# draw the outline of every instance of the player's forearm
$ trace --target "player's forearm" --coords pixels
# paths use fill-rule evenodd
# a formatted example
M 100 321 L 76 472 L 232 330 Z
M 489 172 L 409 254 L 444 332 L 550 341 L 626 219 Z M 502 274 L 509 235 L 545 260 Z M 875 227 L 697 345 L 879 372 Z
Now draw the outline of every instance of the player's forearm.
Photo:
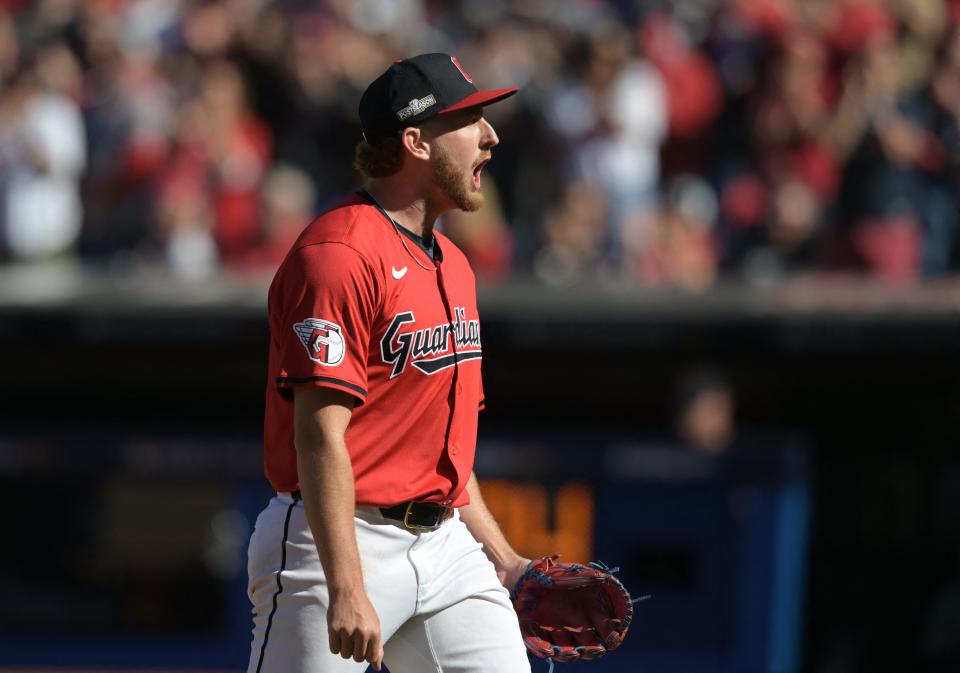
M 357 545 L 354 519 L 355 507 L 354 478 L 350 458 L 342 438 L 302 440 L 297 448 L 300 489 L 307 518 L 331 594 L 352 592 L 363 589 L 363 578 Z
M 474 537 L 481 543 L 487 556 L 499 571 L 512 569 L 519 564 L 524 564 L 527 560 L 518 555 L 506 539 L 491 513 L 484 503 L 475 473 L 471 475 L 467 488 L 471 500 L 470 504 L 460 508 L 460 514 L 461 518 Z

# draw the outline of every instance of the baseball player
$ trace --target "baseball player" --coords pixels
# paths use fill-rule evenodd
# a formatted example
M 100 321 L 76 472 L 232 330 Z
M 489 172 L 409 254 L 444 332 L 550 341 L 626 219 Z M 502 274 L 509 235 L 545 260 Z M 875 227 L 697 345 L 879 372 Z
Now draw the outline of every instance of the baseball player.
M 462 252 L 433 228 L 438 215 L 454 209 L 475 210 L 482 206 L 481 175 L 499 138 L 483 115 L 483 107 L 513 95 L 517 89 L 479 90 L 455 58 L 434 52 L 396 62 L 365 90 L 359 109 L 364 138 L 357 149 L 357 165 L 370 179 L 366 188 L 339 203 L 308 226 L 280 266 L 269 291 L 270 346 L 265 425 L 265 473 L 278 492 L 258 518 L 249 549 L 249 595 L 254 607 L 253 643 L 248 673 L 331 673 L 389 666 L 392 673 L 457 672 L 529 673 L 530 668 L 508 592 L 528 564 L 505 540 L 482 500 L 473 469 L 478 412 L 484 405 L 481 377 L 482 352 L 474 276 Z

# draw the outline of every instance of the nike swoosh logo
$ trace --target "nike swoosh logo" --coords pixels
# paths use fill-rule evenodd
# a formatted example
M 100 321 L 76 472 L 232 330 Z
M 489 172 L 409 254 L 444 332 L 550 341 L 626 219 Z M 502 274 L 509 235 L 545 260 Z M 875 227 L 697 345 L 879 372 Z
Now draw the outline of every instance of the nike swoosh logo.
M 398 280 L 403 278 L 409 268 L 405 266 L 398 270 L 394 267 L 391 268 L 393 278 Z

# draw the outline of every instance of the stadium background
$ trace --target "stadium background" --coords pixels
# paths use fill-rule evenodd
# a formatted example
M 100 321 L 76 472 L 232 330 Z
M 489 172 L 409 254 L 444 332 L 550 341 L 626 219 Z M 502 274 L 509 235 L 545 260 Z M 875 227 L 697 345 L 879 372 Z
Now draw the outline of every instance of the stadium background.
M 310 215 L 360 182 L 349 166 L 358 134 L 354 113 L 361 88 L 397 56 L 430 50 L 454 52 L 480 86 L 520 85 L 522 93 L 488 112 L 503 141 L 484 177 L 489 206 L 477 215 L 445 217 L 440 226 L 470 255 L 480 279 L 486 393 L 477 469 L 508 535 L 524 553 L 598 557 L 621 566 L 625 583 L 647 600 L 621 653 L 569 670 L 757 673 L 952 672 L 960 670 L 960 306 L 957 169 L 960 164 L 960 7 L 935 0 L 706 0 L 689 2 L 338 0 L 327 2 L 104 0 L 4 1 L 0 3 L 0 517 L 0 665 L 7 669 L 242 670 L 247 656 L 250 610 L 243 593 L 244 551 L 252 516 L 269 496 L 260 474 L 259 440 L 266 353 L 265 292 L 273 268 Z

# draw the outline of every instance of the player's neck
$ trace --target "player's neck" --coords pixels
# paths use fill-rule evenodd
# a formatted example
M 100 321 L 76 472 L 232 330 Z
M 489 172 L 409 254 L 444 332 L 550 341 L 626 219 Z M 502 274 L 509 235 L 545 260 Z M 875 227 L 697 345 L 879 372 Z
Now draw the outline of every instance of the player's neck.
M 435 222 L 441 213 L 430 207 L 430 200 L 414 185 L 388 179 L 373 179 L 366 185 L 366 190 L 395 222 L 409 231 L 425 239 L 429 239 L 432 235 Z

